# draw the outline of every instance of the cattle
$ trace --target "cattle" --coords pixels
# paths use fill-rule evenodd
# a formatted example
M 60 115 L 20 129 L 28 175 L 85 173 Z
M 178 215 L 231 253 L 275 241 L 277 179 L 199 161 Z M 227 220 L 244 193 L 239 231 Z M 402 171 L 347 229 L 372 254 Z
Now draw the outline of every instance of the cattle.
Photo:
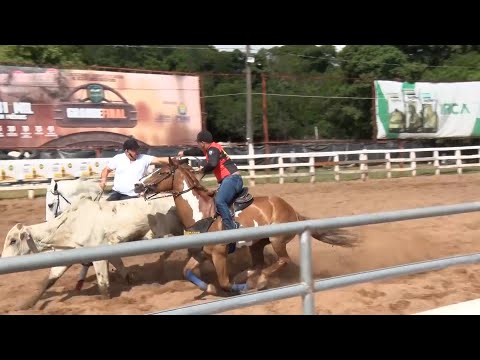
M 58 181 L 52 178 L 47 190 L 45 198 L 46 202 L 45 213 L 46 221 L 49 221 L 63 213 L 70 205 L 74 201 L 81 195 L 87 195 L 96 200 L 101 194 L 101 189 L 99 185 L 99 179 L 88 179 L 82 178 L 71 180 L 64 180 Z M 101 199 L 106 198 L 105 194 Z
M 46 193 L 46 204 L 45 211 L 46 221 L 51 220 L 60 215 L 80 196 L 87 195 L 93 199 L 102 201 L 106 199 L 107 195 L 102 194 L 98 178 L 91 179 L 80 177 L 81 178 L 70 180 L 56 180 L 52 178 Z M 81 290 L 89 268 L 93 263 L 88 264 L 83 264 L 76 287 L 77 290 Z M 154 237 L 152 230 L 134 240 L 151 239 Z M 62 275 L 66 268 L 60 267 L 52 271 L 56 274 L 61 273 Z
M 146 201 L 142 198 L 111 202 L 101 201 L 96 201 L 87 194 L 80 196 L 59 216 L 49 221 L 29 226 L 19 223 L 10 230 L 5 239 L 2 257 L 16 256 L 45 251 L 51 251 L 121 243 L 146 238 L 150 232 L 154 238 L 183 235 L 184 228 L 177 215 L 173 199 L 168 197 Z M 109 298 L 109 284 L 108 261 L 103 260 L 93 262 L 100 292 L 104 298 Z M 57 281 L 70 266 L 52 268 L 39 292 L 21 308 L 28 308 L 32 306 L 40 299 L 41 295 Z M 128 280 L 129 275 L 120 259 L 110 259 L 111 264 L 116 267 L 122 277 Z

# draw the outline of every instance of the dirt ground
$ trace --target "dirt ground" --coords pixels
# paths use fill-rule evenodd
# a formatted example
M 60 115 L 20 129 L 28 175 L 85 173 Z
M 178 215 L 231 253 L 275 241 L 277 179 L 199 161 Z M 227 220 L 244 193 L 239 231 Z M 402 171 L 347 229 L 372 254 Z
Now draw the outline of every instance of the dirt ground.
M 47 269 L 0 276 L 0 313 L 7 314 L 142 314 L 189 304 L 205 302 L 216 298 L 211 296 L 196 299 L 202 292 L 189 282 L 182 279 L 181 271 L 186 259 L 186 250 L 176 251 L 164 264 L 158 262 L 160 254 L 123 258 L 126 265 L 136 272 L 137 278 L 134 284 L 128 285 L 115 273 L 111 271 L 112 299 L 103 301 L 98 295 L 93 267 L 89 271 L 84 289 L 78 294 L 73 292 L 80 268 L 79 264 L 74 266 L 42 298 L 31 311 L 15 311 L 16 307 L 28 298 L 48 273 Z M 412 262 L 480 251 L 480 212 L 365 226 L 348 229 L 359 237 L 361 244 L 355 249 L 338 248 L 313 240 L 314 274 L 316 279 L 324 278 Z M 322 218 L 477 201 L 480 175 L 442 175 L 427 177 L 310 184 L 259 185 L 250 189 L 254 195 L 275 194 L 285 198 L 301 213 L 312 218 Z M 454 267 L 444 270 L 368 283 L 317 293 L 315 298 L 317 314 L 409 314 L 480 297 L 480 265 Z M 44 221 L 44 198 L 0 201 L 0 237 L 2 244 L 9 229 L 18 222 L 32 224 Z M 225 314 L 300 314 L 302 310 L 300 297 L 230 311 Z M 298 282 L 299 277 L 298 258 L 298 237 L 289 244 L 288 250 L 294 262 L 272 279 L 272 287 Z M 232 273 L 248 266 L 249 257 L 243 248 L 231 256 Z M 215 278 L 212 265 L 206 264 L 202 269 L 202 276 L 209 281 Z

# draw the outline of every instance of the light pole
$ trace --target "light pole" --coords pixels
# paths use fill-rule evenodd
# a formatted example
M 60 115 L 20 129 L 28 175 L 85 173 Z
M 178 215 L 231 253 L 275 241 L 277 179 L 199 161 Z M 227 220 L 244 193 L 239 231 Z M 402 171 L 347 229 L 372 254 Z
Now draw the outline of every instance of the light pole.
M 250 63 L 254 61 L 250 55 L 250 45 L 246 45 L 246 92 L 247 96 L 246 101 L 246 139 L 249 149 L 250 153 L 250 145 L 254 146 L 253 145 L 252 116 L 252 89 L 251 72 Z
M 253 157 L 254 153 L 253 140 L 252 115 L 252 87 L 250 63 L 254 63 L 254 58 L 250 56 L 250 45 L 246 45 L 246 85 L 247 89 L 246 108 L 246 137 L 248 149 L 248 155 Z M 252 186 L 255 184 L 253 178 L 255 174 L 255 170 L 249 170 L 249 185 Z M 250 168 L 253 168 L 255 164 L 255 160 L 252 158 L 248 160 Z

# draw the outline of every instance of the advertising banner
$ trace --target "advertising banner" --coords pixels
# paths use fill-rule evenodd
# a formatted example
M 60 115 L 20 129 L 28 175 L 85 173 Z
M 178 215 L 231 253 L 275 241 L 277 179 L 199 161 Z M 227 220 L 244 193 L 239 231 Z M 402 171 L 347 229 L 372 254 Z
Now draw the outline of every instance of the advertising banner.
M 77 70 L 69 70 L 0 66 L 0 149 L 23 148 L 93 146 L 103 146 L 122 143 L 129 136 L 133 136 L 141 142 L 149 146 L 179 145 L 193 142 L 196 134 L 202 129 L 199 76 L 193 76 Z
M 415 83 L 410 83 L 390 81 L 375 81 L 375 92 L 377 139 L 398 139 L 427 138 L 434 139 L 460 137 L 480 137 L 480 82 L 434 83 L 421 82 Z

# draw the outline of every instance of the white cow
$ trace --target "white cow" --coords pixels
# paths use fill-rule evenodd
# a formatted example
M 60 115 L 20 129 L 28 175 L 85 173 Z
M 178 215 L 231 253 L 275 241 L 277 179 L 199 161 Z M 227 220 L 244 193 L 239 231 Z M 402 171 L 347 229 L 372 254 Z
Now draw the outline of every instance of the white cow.
M 99 185 L 99 179 L 88 179 L 82 178 L 71 180 L 65 180 L 57 181 L 52 178 L 52 179 L 46 193 L 46 221 L 51 220 L 60 215 L 80 196 L 86 195 L 95 200 L 100 196 L 100 201 L 105 200 L 109 195 L 101 195 L 101 189 Z M 81 290 L 89 268 L 92 265 L 91 264 L 83 264 L 76 287 L 77 290 Z M 153 231 L 149 231 L 137 239 L 133 240 L 151 239 L 154 238 Z M 60 267 L 57 269 L 52 269 L 54 273 L 63 273 L 66 269 Z
M 52 178 L 52 179 L 46 193 L 46 206 L 45 210 L 46 216 L 46 221 L 49 221 L 63 213 L 70 205 L 74 201 L 81 195 L 88 194 L 92 199 L 96 199 L 101 193 L 101 189 L 99 185 L 99 179 L 87 179 L 81 178 L 73 180 L 67 180 L 57 181 Z M 100 199 L 105 199 L 107 195 L 103 195 Z
M 149 232 L 155 237 L 161 237 L 171 235 L 182 235 L 184 228 L 177 215 L 173 199 L 169 197 L 146 201 L 142 198 L 111 202 L 97 201 L 92 200 L 89 195 L 82 195 L 75 200 L 61 215 L 47 222 L 29 226 L 17 224 L 10 230 L 5 239 L 2 257 L 22 255 L 40 251 L 59 250 L 125 242 L 145 238 Z M 93 261 L 100 293 L 105 297 L 109 297 L 108 261 Z M 39 293 L 30 301 L 21 308 L 27 308 L 33 306 L 45 291 L 55 283 L 65 272 L 70 266 L 52 268 L 49 275 Z M 109 260 L 124 278 L 128 280 L 128 274 L 123 265 L 121 259 Z
M 101 189 L 99 186 L 99 179 L 88 179 L 82 178 L 71 180 L 64 180 L 58 181 L 52 178 L 46 193 L 46 200 L 45 215 L 46 221 L 51 220 L 63 213 L 80 195 L 86 194 L 96 200 L 101 193 Z M 77 290 L 81 290 L 89 268 L 93 264 L 83 264 L 76 287 Z M 57 274 L 62 274 L 66 271 L 66 267 L 52 268 L 52 273 Z M 101 196 L 104 200 L 107 196 Z

